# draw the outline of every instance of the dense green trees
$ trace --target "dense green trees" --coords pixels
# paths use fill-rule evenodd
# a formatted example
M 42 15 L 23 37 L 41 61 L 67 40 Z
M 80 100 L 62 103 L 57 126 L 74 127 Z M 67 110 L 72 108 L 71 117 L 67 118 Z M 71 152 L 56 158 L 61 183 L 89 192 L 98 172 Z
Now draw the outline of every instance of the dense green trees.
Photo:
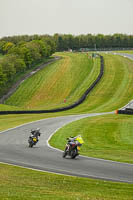
M 57 45 L 57 51 L 67 50 L 69 49 L 78 50 L 82 48 L 86 48 L 91 50 L 100 49 L 102 50 L 108 48 L 108 49 L 112 49 L 117 48 L 115 49 L 126 48 L 133 48 L 133 35 L 118 34 L 110 35 L 105 35 L 101 34 L 93 35 L 91 34 L 74 36 L 69 34 L 68 35 L 64 34 L 55 34 L 54 37 L 55 40 Z
M 13 80 L 17 73 L 20 73 L 25 71 L 30 68 L 32 68 L 33 65 L 38 63 L 52 55 L 55 51 L 56 49 L 56 45 L 54 39 L 49 36 L 45 36 L 41 37 L 36 35 L 32 36 L 21 36 L 5 37 L 0 40 L 0 54 L 4 56 L 0 56 L 0 97 L 1 95 L 2 97 L 4 89 L 3 91 L 4 86 Z
M 8 51 L 13 45 L 17 46 L 20 45 L 25 44 L 30 43 L 30 46 L 35 45 L 35 41 L 36 41 L 41 44 L 39 45 L 45 46 L 44 48 L 45 56 L 47 53 L 47 56 L 50 55 L 56 51 L 62 51 L 70 49 L 77 50 L 81 48 L 89 48 L 94 50 L 96 48 L 100 49 L 109 48 L 133 48 L 133 35 L 119 34 L 118 33 L 111 35 L 107 35 L 99 34 L 95 35 L 89 34 L 83 35 L 77 35 L 77 36 L 69 34 L 57 34 L 57 33 L 53 35 L 55 36 L 45 35 L 34 35 L 30 36 L 26 35 L 19 36 L 5 37 L 0 40 L 0 49 L 0 53 L 3 53 L 3 51 Z M 5 45 L 2 49 L 1 46 Z M 7 43 L 8 41 L 8 44 L 4 44 Z
M 3 86 L 4 85 L 6 81 L 6 77 L 3 71 L 2 66 L 0 63 L 0 86 Z

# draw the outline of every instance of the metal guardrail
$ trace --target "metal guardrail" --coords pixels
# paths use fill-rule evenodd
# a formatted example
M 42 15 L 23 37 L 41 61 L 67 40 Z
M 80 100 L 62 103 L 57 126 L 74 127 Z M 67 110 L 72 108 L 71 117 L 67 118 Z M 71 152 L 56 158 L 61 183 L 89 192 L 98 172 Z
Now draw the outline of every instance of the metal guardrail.
M 128 114 L 133 115 L 133 100 L 130 101 L 130 102 L 123 107 L 117 110 L 116 109 L 116 114 Z

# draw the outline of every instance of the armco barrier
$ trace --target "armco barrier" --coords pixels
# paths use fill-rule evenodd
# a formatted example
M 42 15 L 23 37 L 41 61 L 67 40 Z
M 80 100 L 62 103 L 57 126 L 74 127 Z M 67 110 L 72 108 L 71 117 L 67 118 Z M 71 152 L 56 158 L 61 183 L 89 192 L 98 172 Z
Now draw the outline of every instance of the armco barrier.
M 3 114 L 30 114 L 35 113 L 33 114 L 40 113 L 51 113 L 65 111 L 73 108 L 79 105 L 85 100 L 87 96 L 95 86 L 100 80 L 104 72 L 104 61 L 103 56 L 100 56 L 101 63 L 100 72 L 97 78 L 92 84 L 85 92 L 81 97 L 81 98 L 74 103 L 68 106 L 54 109 L 46 110 L 28 110 L 22 111 L 24 110 L 20 111 L 0 111 L 1 116 Z
M 117 113 L 120 114 L 124 114 L 133 115 L 133 109 L 127 108 L 124 110 L 118 110 Z

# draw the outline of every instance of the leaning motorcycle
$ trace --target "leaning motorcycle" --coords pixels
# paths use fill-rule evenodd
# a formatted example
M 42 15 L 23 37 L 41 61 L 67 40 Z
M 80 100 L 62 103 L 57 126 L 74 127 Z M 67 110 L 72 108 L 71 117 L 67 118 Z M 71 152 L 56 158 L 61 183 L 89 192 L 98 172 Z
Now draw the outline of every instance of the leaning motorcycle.
M 77 155 L 78 157 L 80 149 L 82 145 L 84 142 L 81 136 L 78 136 L 74 138 L 72 142 L 72 140 L 69 139 L 71 138 L 67 138 L 67 143 L 65 149 L 63 153 L 63 158 L 64 158 L 68 155 L 69 156 L 73 159 L 76 158 Z
M 31 147 L 32 148 L 35 144 L 36 146 L 36 144 L 38 141 L 36 137 L 34 136 L 29 136 L 28 143 L 29 143 L 29 147 Z

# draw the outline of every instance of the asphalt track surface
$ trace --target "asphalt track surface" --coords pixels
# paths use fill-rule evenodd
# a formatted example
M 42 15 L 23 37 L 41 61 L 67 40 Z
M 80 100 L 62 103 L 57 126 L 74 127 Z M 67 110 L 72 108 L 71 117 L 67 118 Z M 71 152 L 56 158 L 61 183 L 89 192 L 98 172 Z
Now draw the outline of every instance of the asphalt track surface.
M 123 53 L 112 53 L 116 55 L 121 55 L 122 56 L 130 59 L 133 60 L 133 54 Z
M 11 164 L 43 171 L 51 172 L 68 175 L 98 179 L 108 180 L 113 181 L 133 183 L 133 165 L 129 164 L 116 162 L 93 158 L 81 156 L 79 156 L 75 159 L 66 158 L 62 158 L 62 151 L 53 148 L 48 145 L 48 140 L 54 132 L 64 125 L 76 120 L 87 117 L 92 117 L 98 115 L 107 114 L 111 114 L 115 112 L 110 113 L 92 114 L 78 115 L 59 117 L 46 119 L 27 124 L 5 131 L 0 133 L 0 162 Z M 31 129 L 36 127 L 40 127 L 42 134 L 39 141 L 35 147 L 31 148 L 28 147 L 28 138 Z M 72 133 L 69 134 L 72 135 Z
M 60 128 L 65 125 L 73 121 L 81 119 L 81 118 L 97 116 L 97 115 L 110 114 L 115 113 L 113 112 L 109 113 L 89 114 L 80 115 L 76 115 L 53 118 L 46 119 L 26 124 L 6 131 L 0 132 L 0 162 L 5 163 L 16 165 L 37 170 L 62 174 L 82 177 L 86 177 L 90 178 L 107 180 L 111 181 L 122 182 L 133 183 L 133 166 L 132 164 L 109 161 L 101 159 L 87 157 L 83 156 L 79 156 L 75 159 L 66 158 L 62 158 L 62 151 L 56 149 L 49 146 L 48 141 L 51 136 Z M 35 147 L 31 148 L 28 147 L 28 138 L 31 129 L 38 127 L 41 129 L 42 134 L 39 141 Z M 123 56 L 133 59 L 133 55 L 121 54 Z M 69 134 L 72 135 L 72 133 Z

